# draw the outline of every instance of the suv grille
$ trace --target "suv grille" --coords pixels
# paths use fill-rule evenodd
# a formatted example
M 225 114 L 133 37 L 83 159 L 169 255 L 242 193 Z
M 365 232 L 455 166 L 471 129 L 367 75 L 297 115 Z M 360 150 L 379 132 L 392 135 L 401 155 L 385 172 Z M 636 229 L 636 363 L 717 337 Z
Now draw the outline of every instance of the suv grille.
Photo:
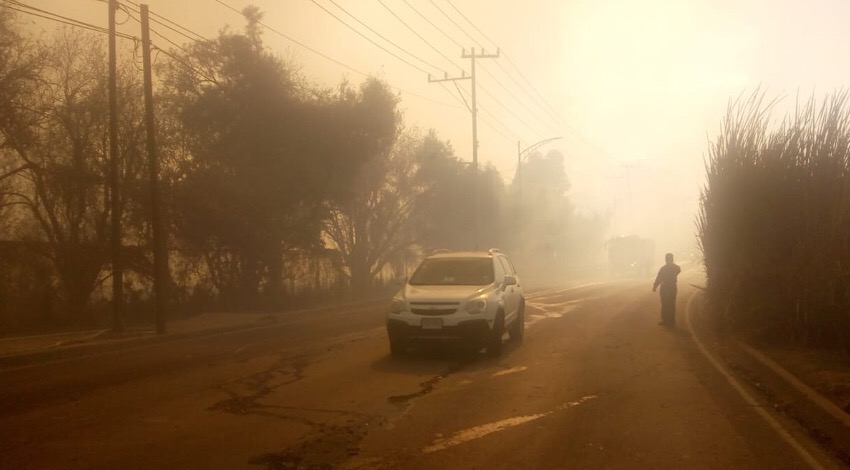
M 432 316 L 449 315 L 456 312 L 460 304 L 453 302 L 422 302 L 418 303 L 411 303 L 411 311 L 415 314 L 419 315 Z

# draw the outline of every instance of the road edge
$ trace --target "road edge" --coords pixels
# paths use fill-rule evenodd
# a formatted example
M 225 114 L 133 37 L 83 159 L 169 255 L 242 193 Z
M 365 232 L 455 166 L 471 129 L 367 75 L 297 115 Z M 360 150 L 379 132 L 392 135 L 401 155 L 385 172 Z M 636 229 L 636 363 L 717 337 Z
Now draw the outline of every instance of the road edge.
M 850 417 L 828 399 L 806 384 L 764 353 L 752 346 L 734 338 L 722 338 L 712 335 L 717 344 L 713 348 L 715 360 L 722 361 L 728 373 L 747 383 L 751 389 L 757 390 L 772 406 L 775 411 L 791 419 L 805 430 L 810 438 L 819 444 L 821 448 L 845 465 L 850 465 Z M 692 321 L 691 302 L 701 293 L 698 291 L 691 294 L 688 300 L 685 319 L 691 334 L 698 346 L 705 349 L 704 354 L 708 353 L 707 348 L 702 344 Z

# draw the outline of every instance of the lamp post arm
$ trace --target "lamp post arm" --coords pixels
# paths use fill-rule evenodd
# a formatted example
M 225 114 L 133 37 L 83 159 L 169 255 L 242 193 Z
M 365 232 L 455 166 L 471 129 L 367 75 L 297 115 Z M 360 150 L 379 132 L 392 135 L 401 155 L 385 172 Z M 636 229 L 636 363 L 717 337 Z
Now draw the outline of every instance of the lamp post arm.
M 524 160 L 527 156 L 531 154 L 533 151 L 542 146 L 553 141 L 563 138 L 559 136 L 560 137 L 555 137 L 546 139 L 531 145 L 525 149 L 519 152 L 520 157 L 520 161 Z M 518 151 L 519 149 L 519 142 L 518 144 Z
M 520 198 L 521 198 L 522 194 L 521 166 L 524 159 L 532 152 L 541 146 L 553 141 L 563 138 L 559 136 L 545 139 L 532 145 L 523 150 L 520 150 L 521 146 L 519 140 L 517 144 L 518 158 L 518 162 L 516 176 Z

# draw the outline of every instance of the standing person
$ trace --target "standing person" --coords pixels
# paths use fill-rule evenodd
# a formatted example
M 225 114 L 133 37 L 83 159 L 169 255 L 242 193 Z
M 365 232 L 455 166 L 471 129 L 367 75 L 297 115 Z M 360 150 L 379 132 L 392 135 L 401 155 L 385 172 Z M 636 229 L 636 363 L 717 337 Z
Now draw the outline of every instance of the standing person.
M 653 286 L 653 293 L 660 285 L 661 313 L 661 320 L 658 324 L 670 327 L 675 326 L 675 308 L 677 292 L 677 276 L 681 273 L 681 268 L 674 263 L 673 253 L 667 253 L 665 256 L 666 263 L 659 270 Z

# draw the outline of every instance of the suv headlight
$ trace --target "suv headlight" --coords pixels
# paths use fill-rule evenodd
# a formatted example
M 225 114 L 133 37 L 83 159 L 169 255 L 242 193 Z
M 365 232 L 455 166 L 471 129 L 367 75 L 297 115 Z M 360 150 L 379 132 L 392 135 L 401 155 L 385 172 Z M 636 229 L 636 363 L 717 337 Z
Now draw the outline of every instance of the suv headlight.
M 396 297 L 392 301 L 389 309 L 390 313 L 396 314 L 400 313 L 406 309 L 406 301 L 401 298 Z
M 466 307 L 467 312 L 471 314 L 476 314 L 485 313 L 487 306 L 487 302 L 486 298 L 477 298 L 468 301 Z

